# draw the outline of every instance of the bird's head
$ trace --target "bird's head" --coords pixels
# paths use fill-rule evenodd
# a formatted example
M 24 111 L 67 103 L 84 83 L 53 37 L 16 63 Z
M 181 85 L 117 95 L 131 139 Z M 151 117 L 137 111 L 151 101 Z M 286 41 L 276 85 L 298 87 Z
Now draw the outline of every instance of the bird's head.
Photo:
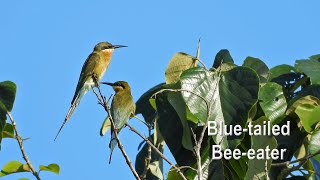
M 101 42 L 99 43 L 94 47 L 94 51 L 112 51 L 117 48 L 126 47 L 128 46 L 118 45 L 112 45 L 111 43 L 107 42 Z
M 105 82 L 101 82 L 101 84 L 105 84 L 111 86 L 112 86 L 112 87 L 116 93 L 123 91 L 131 91 L 130 87 L 128 83 L 124 81 L 118 81 L 114 83 Z

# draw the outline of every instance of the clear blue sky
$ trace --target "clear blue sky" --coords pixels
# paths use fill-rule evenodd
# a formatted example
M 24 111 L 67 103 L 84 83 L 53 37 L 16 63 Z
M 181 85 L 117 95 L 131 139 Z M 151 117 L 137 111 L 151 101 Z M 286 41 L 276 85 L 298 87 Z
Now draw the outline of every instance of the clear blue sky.
M 41 177 L 46 180 L 61 179 L 105 179 L 109 178 L 134 179 L 119 150 L 115 149 L 112 164 L 108 164 L 109 149 L 108 144 L 110 136 L 100 138 L 99 130 L 106 113 L 98 104 L 92 91 L 85 96 L 69 122 L 65 127 L 55 143 L 53 139 L 67 112 L 76 86 L 82 65 L 96 43 L 103 41 L 108 41 L 114 44 L 128 45 L 130 47 L 117 50 L 114 54 L 110 67 L 103 79 L 105 81 L 125 80 L 130 83 L 135 101 L 152 86 L 164 81 L 164 71 L 171 57 L 177 52 L 181 51 L 194 55 L 196 51 L 197 41 L 201 36 L 201 58 L 208 66 L 212 65 L 214 56 L 220 49 L 227 48 L 237 63 L 241 64 L 247 55 L 263 59 L 269 67 L 281 64 L 293 64 L 296 59 L 306 58 L 311 55 L 320 53 L 319 1 L 278 0 L 260 1 L 162 1 L 52 1 L 19 0 L 17 1 L 0 1 L 0 81 L 9 80 L 13 81 L 18 85 L 16 101 L 12 114 L 17 122 L 17 126 L 23 138 L 32 138 L 24 143 L 25 149 L 34 166 L 38 168 L 39 164 L 59 163 L 62 173 L 58 176 L 52 173 L 41 172 Z M 0 155 L 0 166 L 11 160 L 23 160 L 16 141 L 4 138 Z M 121 133 L 120 137 L 132 161 L 137 153 L 137 145 L 142 141 L 126 128 Z M 15 180 L 21 177 L 34 178 L 28 173 L 9 176 L 3 179 Z M 148 133 L 135 119 L 129 122 L 145 133 Z M 112 89 L 104 87 L 103 90 L 106 95 L 112 94 Z

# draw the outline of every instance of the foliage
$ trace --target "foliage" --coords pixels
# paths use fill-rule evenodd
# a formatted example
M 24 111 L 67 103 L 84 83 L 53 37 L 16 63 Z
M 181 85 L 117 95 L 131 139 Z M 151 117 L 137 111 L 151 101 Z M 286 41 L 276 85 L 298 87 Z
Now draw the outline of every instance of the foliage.
M 13 107 L 15 99 L 16 93 L 16 84 L 10 81 L 3 81 L 5 82 L 0 82 L 0 151 L 1 149 L 1 140 L 4 138 L 8 138 L 15 139 L 20 143 L 19 141 L 21 141 L 21 145 L 23 140 L 15 133 L 17 132 L 15 123 L 12 118 L 11 121 L 13 123 L 8 123 L 6 122 L 7 118 L 8 113 L 9 114 Z M 9 162 L 4 165 L 3 166 L 0 172 L 0 177 L 1 177 L 15 173 L 28 172 L 33 172 L 28 164 L 24 164 L 18 161 L 13 160 Z M 47 171 L 59 174 L 60 169 L 59 165 L 55 164 L 51 164 L 47 166 L 41 165 L 39 167 L 39 172 L 42 171 Z M 21 147 L 21 151 L 25 151 L 22 149 Z M 27 179 L 25 178 L 19 178 L 22 179 Z
M 142 114 L 146 122 L 156 122 L 165 143 L 176 160 L 177 166 L 190 167 L 182 169 L 184 176 L 188 179 L 197 179 L 197 158 L 194 153 L 196 142 L 194 137 L 198 137 L 202 129 L 208 121 L 221 122 L 226 125 L 239 125 L 244 128 L 248 127 L 249 123 L 263 125 L 264 122 L 269 122 L 273 126 L 278 125 L 282 126 L 290 122 L 290 135 L 256 136 L 250 136 L 247 131 L 240 136 L 209 136 L 206 132 L 201 147 L 201 161 L 203 169 L 203 179 L 286 179 L 290 173 L 298 169 L 287 166 L 276 166 L 282 162 L 289 162 L 294 158 L 299 160 L 308 157 L 304 163 L 297 165 L 300 172 L 293 175 L 305 179 L 315 179 L 320 172 L 318 168 L 320 164 L 320 142 L 319 138 L 320 130 L 320 56 L 316 55 L 304 60 L 297 60 L 294 66 L 286 65 L 280 65 L 269 69 L 262 60 L 252 57 L 247 57 L 242 66 L 236 65 L 228 50 L 223 49 L 217 53 L 211 69 L 199 66 L 195 61 L 199 60 L 198 54 L 194 57 L 185 53 L 177 53 L 170 61 L 165 73 L 166 82 L 152 88 L 144 93 L 137 102 L 137 114 Z M 282 160 L 260 160 L 243 157 L 238 160 L 211 160 L 212 145 L 219 144 L 224 149 L 240 149 L 242 153 L 252 149 L 256 150 L 268 148 L 273 149 L 287 149 Z M 169 172 L 162 172 L 167 179 L 183 179 L 172 166 Z M 145 179 L 153 179 L 158 176 L 150 171 Z M 147 157 L 141 158 L 141 151 L 136 159 L 142 161 Z M 319 154 L 312 158 L 312 154 Z

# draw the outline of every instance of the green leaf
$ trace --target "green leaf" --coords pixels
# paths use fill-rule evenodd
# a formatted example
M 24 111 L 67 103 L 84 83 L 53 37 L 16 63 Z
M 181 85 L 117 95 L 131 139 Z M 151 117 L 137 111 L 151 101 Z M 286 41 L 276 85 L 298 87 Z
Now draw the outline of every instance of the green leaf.
M 260 83 L 266 83 L 267 81 L 269 70 L 269 69 L 266 64 L 262 61 L 260 59 L 248 56 L 245 60 L 243 64 L 244 67 L 249 67 L 255 70 L 259 76 L 260 80 Z
M 2 132 L 2 137 L 5 138 L 15 138 L 14 128 L 13 128 L 12 124 L 6 123 Z
M 12 109 L 14 103 L 16 91 L 16 86 L 13 82 L 9 81 L 3 81 L 5 82 L 0 82 L 0 151 L 1 149 L 2 132 L 5 125 L 5 122 L 7 118 L 7 112 L 10 112 Z
M 179 165 L 189 165 L 195 162 L 195 157 L 192 151 L 191 151 L 187 149 L 182 145 L 183 131 L 183 127 L 180 119 L 177 113 L 173 107 L 171 105 L 168 100 L 168 91 L 165 91 L 157 95 L 156 100 L 157 111 L 158 117 L 157 122 L 159 126 L 159 130 L 169 149 L 176 161 Z M 172 85 L 168 86 L 167 84 L 166 88 L 170 88 Z
M 183 180 L 182 176 L 172 167 L 171 167 L 169 171 L 167 176 L 167 180 Z
M 234 64 L 233 58 L 231 57 L 230 53 L 227 49 L 223 49 L 221 50 L 216 54 L 214 62 L 212 67 L 217 69 L 222 63 L 227 63 Z
M 287 109 L 286 114 L 287 115 L 293 116 L 294 113 L 295 115 L 295 111 L 298 106 L 305 104 L 309 104 L 315 106 L 316 106 L 320 105 L 320 100 L 316 97 L 309 95 L 307 96 L 305 96 L 301 97 L 295 101 L 294 101 L 292 105 Z
M 320 139 L 320 131 L 319 129 L 316 131 L 311 135 L 309 148 L 310 154 L 315 154 L 319 152 L 320 150 L 320 143 L 319 145 Z M 320 161 L 320 154 L 317 155 L 313 157 L 313 158 L 317 160 L 318 161 Z
M 30 180 L 27 178 L 20 178 L 17 180 Z
M 320 84 L 320 75 L 319 71 L 320 67 L 320 62 L 317 60 L 297 60 L 295 64 L 295 68 L 300 72 L 306 74 L 310 79 L 312 84 Z
M 111 120 L 110 122 L 109 116 L 107 116 L 104 121 L 100 129 L 100 136 L 104 136 L 106 133 L 111 127 Z
M 147 167 L 148 169 L 146 176 L 146 179 L 150 180 L 154 180 L 163 179 L 163 161 L 160 155 L 152 148 L 151 149 L 151 158 L 149 166 Z M 145 144 L 138 154 L 137 153 L 135 164 L 135 168 L 137 172 L 140 176 L 142 175 L 144 170 L 146 167 L 146 159 L 148 156 L 148 148 L 149 146 L 146 142 Z M 159 151 L 163 153 L 165 144 L 160 134 L 155 135 L 153 133 L 148 139 L 155 144 L 155 145 L 159 150 Z M 154 137 L 158 136 L 157 137 L 157 138 Z M 155 132 L 156 133 L 159 131 Z
M 320 54 L 315 55 L 311 56 L 310 55 L 309 59 L 314 60 L 320 61 Z
M 249 112 L 251 108 L 257 100 L 259 87 L 259 79 L 256 73 L 252 69 L 245 67 L 238 67 L 226 72 L 222 72 L 220 78 L 218 72 L 214 72 L 208 71 L 202 68 L 195 68 L 185 71 L 181 76 L 181 86 L 183 90 L 182 93 L 184 99 L 192 114 L 194 114 L 201 122 L 206 122 L 207 118 L 207 102 L 210 107 L 211 105 L 209 116 L 210 114 L 209 121 L 216 121 L 217 123 L 221 122 L 226 125 L 231 124 L 237 124 L 244 125 L 247 121 Z M 227 147 L 226 140 L 222 135 L 213 136 L 216 144 L 220 144 L 223 139 L 223 149 Z M 236 138 L 243 138 L 241 137 L 233 137 Z M 217 128 L 219 132 L 220 127 Z
M 27 164 L 22 164 L 21 162 L 17 161 L 11 161 L 9 162 L 3 166 L 3 167 L 0 173 L 0 177 L 15 173 L 22 172 L 29 172 L 30 170 L 30 169 Z
M 187 107 L 180 92 L 169 92 L 168 95 L 168 100 L 177 113 L 181 122 L 183 128 L 182 143 L 182 144 L 186 149 L 193 150 L 192 138 L 189 125 L 188 126 L 187 113 Z
M 180 52 L 176 54 L 175 54 L 170 61 L 166 69 L 165 76 L 167 85 L 168 84 L 177 83 L 175 82 L 179 81 L 181 73 L 186 70 L 193 67 L 196 67 L 198 62 L 196 58 L 192 56 L 185 53 Z
M 39 167 L 40 171 L 47 171 L 52 172 L 58 175 L 59 175 L 60 171 L 60 168 L 58 164 L 52 163 L 54 164 L 49 164 L 48 166 L 40 165 Z
M 147 123 L 152 124 L 156 116 L 156 111 L 152 106 L 149 101 L 149 100 L 153 94 L 163 89 L 164 82 L 153 87 L 146 92 L 140 97 L 136 103 L 136 115 L 141 113 Z
M 281 75 L 290 73 L 295 72 L 296 72 L 296 69 L 293 67 L 289 65 L 283 64 L 284 65 L 279 65 L 274 67 L 269 70 L 269 74 L 268 81 L 272 81 L 272 79 L 273 79 L 280 76 Z
M 299 106 L 298 106 L 295 111 L 296 113 L 299 117 L 301 121 L 302 125 L 306 131 L 310 133 L 310 132 L 314 130 L 314 128 L 313 126 L 320 121 L 320 106 L 315 106 L 308 104 L 304 104 Z
M 281 121 L 286 110 L 287 106 L 286 98 L 285 97 L 282 88 L 279 84 L 271 82 L 268 82 L 260 89 L 259 96 L 260 105 L 266 116 L 270 120 L 272 124 L 276 124 L 280 121 Z
M 12 110 L 15 98 L 16 90 L 16 86 L 13 82 L 9 81 L 5 81 L 0 83 L 0 109 L 1 111 L 10 112 Z
M 256 158 L 252 159 L 248 159 L 248 169 L 246 174 L 246 178 L 247 180 L 260 179 L 265 179 L 266 177 L 266 168 L 269 172 L 271 166 L 272 160 L 272 158 L 268 159 L 270 160 L 264 159 L 260 160 Z M 270 151 L 273 149 L 277 148 L 277 143 L 276 139 L 272 136 L 268 136 L 261 135 L 259 136 L 251 136 L 251 149 L 253 149 L 257 152 L 258 149 L 266 149 L 267 145 L 269 147 Z M 263 126 L 263 122 L 268 120 L 267 118 L 262 116 L 262 117 L 255 121 L 253 121 L 252 125 L 258 125 Z

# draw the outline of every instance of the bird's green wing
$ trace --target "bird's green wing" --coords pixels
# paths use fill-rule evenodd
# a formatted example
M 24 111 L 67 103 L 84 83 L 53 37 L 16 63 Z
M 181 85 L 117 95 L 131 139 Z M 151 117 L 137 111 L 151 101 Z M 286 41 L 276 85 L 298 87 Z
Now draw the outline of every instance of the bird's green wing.
M 82 68 L 80 76 L 78 82 L 74 97 L 73 98 L 72 103 L 75 100 L 78 95 L 78 94 L 88 78 L 89 77 L 91 77 L 93 72 L 94 68 L 98 62 L 100 58 L 99 54 L 95 52 L 94 52 L 90 54 L 86 60 Z

